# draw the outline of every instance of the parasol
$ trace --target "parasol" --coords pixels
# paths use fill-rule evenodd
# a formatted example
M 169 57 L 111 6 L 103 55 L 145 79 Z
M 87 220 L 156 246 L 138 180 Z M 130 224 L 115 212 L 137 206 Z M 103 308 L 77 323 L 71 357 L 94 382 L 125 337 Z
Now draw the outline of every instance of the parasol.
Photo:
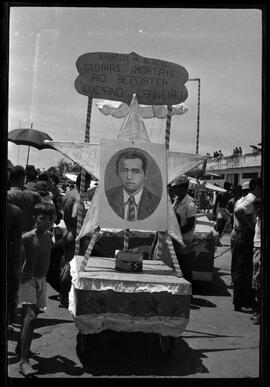
M 28 165 L 30 146 L 31 146 L 40 150 L 45 149 L 47 148 L 52 149 L 50 145 L 48 143 L 44 143 L 44 140 L 48 140 L 53 141 L 53 140 L 47 133 L 31 128 L 18 128 L 20 129 L 15 129 L 9 132 L 8 135 L 8 141 L 10 141 L 18 145 L 24 145 L 28 146 L 28 152 L 26 165 Z

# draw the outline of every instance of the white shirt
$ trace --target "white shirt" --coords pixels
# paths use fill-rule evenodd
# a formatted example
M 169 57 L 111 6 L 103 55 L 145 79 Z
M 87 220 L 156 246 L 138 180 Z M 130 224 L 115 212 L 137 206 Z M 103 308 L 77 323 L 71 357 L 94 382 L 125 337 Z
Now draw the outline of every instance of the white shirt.
M 192 198 L 187 194 L 186 195 L 178 205 L 177 202 L 177 197 L 173 205 L 173 207 L 176 213 L 180 216 L 181 220 L 181 222 L 180 226 L 182 227 L 186 225 L 187 223 L 187 219 L 192 217 L 196 217 L 197 209 L 197 208 Z M 182 235 L 184 243 L 193 241 L 192 240 L 195 228 L 195 224 L 194 223 L 194 227 L 184 234 Z
M 253 203 L 256 198 L 255 194 L 249 193 L 245 196 L 240 198 L 235 204 L 234 209 L 234 213 L 236 209 L 243 209 L 246 214 L 250 219 L 250 221 L 254 224 L 255 224 L 256 218 L 255 212 L 254 210 Z M 241 226 L 238 220 L 234 214 L 234 227 L 236 230 L 240 230 L 241 228 Z
M 137 220 L 138 211 L 138 207 L 140 202 L 143 190 L 143 188 L 141 188 L 141 190 L 134 195 L 129 195 L 123 188 L 123 197 L 125 208 L 125 218 L 123 219 L 127 220 L 129 205 L 129 200 L 130 196 L 133 196 L 135 200 L 135 220 Z
M 261 221 L 259 217 L 257 217 L 255 228 L 254 243 L 254 247 L 258 248 L 261 247 Z

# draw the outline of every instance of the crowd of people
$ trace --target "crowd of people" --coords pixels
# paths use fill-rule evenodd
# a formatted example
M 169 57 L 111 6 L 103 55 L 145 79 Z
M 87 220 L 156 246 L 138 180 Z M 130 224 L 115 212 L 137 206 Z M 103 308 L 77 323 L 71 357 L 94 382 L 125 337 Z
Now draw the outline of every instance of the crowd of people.
M 231 230 L 231 276 L 233 288 L 233 303 L 235 311 L 246 313 L 252 313 L 251 319 L 255 325 L 260 323 L 260 302 L 261 254 L 261 205 L 262 183 L 261 178 L 257 177 L 233 188 L 229 182 L 225 181 L 224 186 L 225 191 L 218 193 L 211 204 L 210 195 L 207 201 L 208 205 L 208 210 L 207 214 L 210 219 L 215 221 L 215 227 L 218 234 L 217 245 L 222 246 L 221 240 L 227 227 Z M 186 176 L 181 176 L 170 185 L 169 190 L 173 205 L 183 238 L 184 246 L 181 243 L 174 241 L 174 246 L 177 258 L 184 278 L 192 283 L 192 261 L 189 247 L 191 244 L 195 227 L 196 215 L 202 201 L 197 201 L 190 195 L 188 179 Z M 202 189 L 201 197 L 207 197 L 207 190 Z
M 232 189 L 231 185 L 227 182 L 224 183 L 225 192 L 218 194 L 213 207 L 212 215 L 212 219 L 216 220 L 216 227 L 219 237 L 217 245 L 222 246 L 221 240 L 224 232 L 225 227 L 229 224 L 231 229 L 231 252 L 232 256 L 231 263 L 231 276 L 233 288 L 233 304 L 236 311 L 247 313 L 253 313 L 252 318 L 254 324 L 260 324 L 260 289 L 261 267 L 261 205 L 262 183 L 261 178 L 257 177 L 243 183 L 243 186 L 238 185 Z
M 233 154 L 231 155 L 236 156 L 242 156 L 242 150 L 241 146 L 239 147 L 237 147 L 233 149 Z
M 219 151 L 215 151 L 213 154 L 213 157 L 216 158 L 220 159 L 221 158 L 225 155 L 223 153 L 220 149 Z
M 232 156 L 242 156 L 242 151 L 243 153 L 241 146 L 237 147 L 236 146 L 233 150 Z M 215 158 L 220 159 L 225 156 L 224 155 L 222 151 L 220 149 L 219 151 L 214 151 L 213 153 L 213 157 Z M 207 155 L 210 155 L 208 152 Z M 253 147 L 256 148 L 257 150 L 257 147 Z
M 65 182 L 61 187 L 56 168 L 52 167 L 46 171 L 38 172 L 34 166 L 13 165 L 8 161 L 7 171 L 8 169 L 7 212 L 7 268 L 8 276 L 7 281 L 8 311 L 8 332 L 12 334 L 14 327 L 20 318 L 21 332 L 15 351 L 20 358 L 20 372 L 25 376 L 33 375 L 36 371 L 30 366 L 29 359 L 34 323 L 37 317 L 46 307 L 46 282 L 50 282 L 54 288 L 60 291 L 59 306 L 67 306 L 67 296 L 71 283 L 69 272 L 65 268 L 74 255 L 74 251 L 78 208 L 80 200 L 79 188 L 80 184 L 80 173 L 74 186 L 68 186 Z M 85 192 L 80 195 L 87 201 L 93 197 L 93 188 L 89 190 L 91 179 L 90 175 L 86 174 Z M 80 254 L 84 254 L 88 244 L 83 238 L 80 248 Z M 57 268 L 59 276 L 55 276 L 55 272 L 52 268 Z M 60 227 L 60 222 L 64 222 L 64 227 Z M 20 314 L 18 306 L 22 306 Z M 86 214 L 86 207 L 82 213 Z
M 39 173 L 34 166 L 14 166 L 8 161 L 7 224 L 8 312 L 8 326 L 11 333 L 20 316 L 21 332 L 16 348 L 16 352 L 20 358 L 20 372 L 25 376 L 35 373 L 29 362 L 30 350 L 35 320 L 46 306 L 46 279 L 59 293 L 59 307 L 67 307 L 71 280 L 69 262 L 74 257 L 78 208 L 82 203 L 84 217 L 86 213 L 85 201 L 91 201 L 96 187 L 90 189 L 91 176 L 86 174 L 84 193 L 80 191 L 80 173 L 74 186 L 70 186 L 65 182 L 61 185 L 57 170 L 53 167 Z M 191 246 L 196 224 L 196 213 L 203 210 L 209 218 L 215 221 L 218 238 L 217 244 L 221 246 L 225 227 L 230 226 L 231 232 L 231 251 L 232 255 L 231 272 L 233 291 L 233 303 L 235 311 L 252 314 L 254 324 L 260 323 L 260 283 L 261 261 L 260 247 L 261 207 L 261 196 L 262 182 L 260 178 L 254 178 L 242 186 L 233 187 L 227 182 L 223 183 L 225 191 L 215 195 L 204 188 L 201 189 L 199 202 L 190 189 L 189 178 L 183 174 L 167 187 L 182 236 L 182 241 L 173 240 L 173 246 L 184 278 L 193 283 L 192 272 Z M 86 236 L 80 240 L 79 254 L 84 255 L 91 237 Z M 92 252 L 94 256 L 107 256 L 101 247 L 97 242 Z M 157 238 L 155 238 L 151 251 L 157 253 Z M 58 269 L 59 277 L 53 274 Z M 18 305 L 22 306 L 20 314 Z

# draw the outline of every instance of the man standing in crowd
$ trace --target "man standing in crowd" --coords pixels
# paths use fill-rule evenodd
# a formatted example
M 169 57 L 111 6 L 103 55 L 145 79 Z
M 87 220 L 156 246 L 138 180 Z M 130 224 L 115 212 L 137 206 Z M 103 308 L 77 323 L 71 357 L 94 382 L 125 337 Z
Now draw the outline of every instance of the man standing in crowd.
M 254 238 L 253 265 L 253 275 L 252 286 L 254 290 L 255 294 L 255 310 L 253 315 L 251 318 L 254 325 L 260 324 L 261 305 L 261 198 L 257 198 L 254 202 L 254 208 L 256 215 L 256 221 Z
M 21 268 L 21 225 L 22 217 L 20 208 L 13 204 L 7 202 L 6 211 L 7 209 L 7 303 L 8 325 L 8 331 L 13 332 L 12 324 L 16 322 L 16 311 L 18 300 L 19 278 L 19 272 Z M 9 183 L 10 174 L 13 168 L 12 162 L 8 161 L 8 185 Z
M 32 230 L 34 226 L 34 208 L 37 203 L 41 202 L 41 198 L 39 194 L 33 191 L 24 189 L 25 175 L 25 171 L 23 166 L 17 165 L 12 170 L 10 174 L 10 183 L 11 187 L 7 194 L 7 198 L 8 202 L 17 206 L 21 209 L 22 213 L 22 233 Z
M 191 251 L 190 247 L 192 242 L 193 237 L 195 228 L 197 208 L 193 200 L 187 193 L 189 185 L 189 180 L 187 176 L 183 175 L 173 182 L 170 189 L 175 196 L 173 206 L 180 228 L 182 235 L 183 241 L 186 247 L 183 247 L 177 242 L 173 239 L 173 242 L 176 254 L 183 276 L 187 281 L 192 282 L 192 268 L 193 264 L 191 256 Z
M 249 188 L 250 192 L 236 202 L 234 210 L 234 227 L 232 233 L 232 237 L 234 240 L 232 251 L 233 269 L 232 282 L 233 280 L 233 302 L 235 310 L 246 313 L 252 313 L 254 305 L 254 297 L 252 289 L 253 259 L 253 245 L 256 217 L 253 204 L 256 198 L 261 198 L 262 182 L 261 178 L 252 178 L 249 183 Z
M 63 237 L 64 258 L 65 262 L 65 266 L 64 266 L 60 281 L 61 281 L 60 288 L 60 307 L 68 307 L 68 294 L 70 289 L 71 281 L 69 269 L 69 261 L 73 258 L 75 250 L 75 243 L 77 223 L 77 218 L 78 208 L 80 204 L 80 186 L 81 178 L 81 174 L 78 174 L 76 181 L 76 187 L 72 190 L 67 192 L 64 197 L 63 202 L 63 216 L 66 227 L 66 232 Z M 85 192 L 81 194 L 81 195 L 85 195 L 86 192 L 90 185 L 91 180 L 91 176 L 87 173 L 85 179 Z M 85 208 L 83 205 L 83 216 L 85 216 Z
M 16 346 L 15 351 L 20 357 L 20 373 L 25 376 L 29 376 L 37 372 L 31 366 L 29 362 L 30 352 L 30 348 L 33 336 L 34 323 L 37 317 L 39 309 L 46 308 L 46 277 L 50 263 L 50 255 L 52 244 L 52 235 L 50 230 L 54 222 L 54 208 L 48 203 L 43 202 L 36 205 L 34 209 L 34 217 L 36 228 L 26 233 L 22 237 L 22 241 L 23 263 L 22 267 L 19 294 L 20 303 L 22 304 L 22 320 L 21 333 Z
M 226 211 L 230 217 L 231 228 L 233 231 L 234 221 L 234 207 L 236 203 L 243 195 L 243 189 L 241 185 L 237 185 L 234 190 L 233 196 L 228 202 L 226 207 Z M 231 252 L 233 249 L 234 241 L 235 237 L 234 233 L 231 233 L 230 244 L 231 242 Z M 233 266 L 234 264 L 233 257 L 232 255 L 231 264 L 231 283 L 233 283 L 232 276 L 233 278 Z
M 62 218 L 62 210 L 63 202 L 61 193 L 58 187 L 59 181 L 59 179 L 57 171 L 55 167 L 50 167 L 47 171 L 49 177 L 48 182 L 48 188 L 51 193 L 52 191 L 53 196 L 52 200 L 53 200 L 55 206 L 56 214 L 56 218 L 55 223 L 57 226 L 60 222 Z
M 222 246 L 221 241 L 220 241 L 222 237 L 226 224 L 229 219 L 229 216 L 226 210 L 226 207 L 228 203 L 232 196 L 231 191 L 231 184 L 225 180 L 224 184 L 224 188 L 226 192 L 219 193 L 216 198 L 213 209 L 213 220 L 217 220 L 217 231 L 219 235 L 219 240 L 217 244 L 218 246 Z
M 32 165 L 28 165 L 25 167 L 26 183 L 24 184 L 24 188 L 29 190 L 33 190 L 34 187 L 36 183 L 37 179 L 37 172 L 34 166 Z
M 12 324 L 16 322 L 16 311 L 18 300 L 19 278 L 19 272 L 21 268 L 21 231 L 22 213 L 19 207 L 10 203 L 7 203 L 7 273 L 8 277 L 7 286 L 7 307 L 8 317 L 9 331 L 13 331 Z

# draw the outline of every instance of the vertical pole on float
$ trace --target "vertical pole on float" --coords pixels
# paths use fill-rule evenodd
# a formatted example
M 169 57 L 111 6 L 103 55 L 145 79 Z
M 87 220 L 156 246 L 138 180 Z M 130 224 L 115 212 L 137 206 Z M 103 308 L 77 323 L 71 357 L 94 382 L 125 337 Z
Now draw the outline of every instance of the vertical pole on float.
M 172 109 L 172 105 L 168 105 L 167 108 L 167 117 L 166 122 L 165 139 L 165 145 L 167 150 L 169 150 L 170 135 L 171 125 Z
M 86 170 L 82 168 L 81 171 L 80 192 L 80 200 L 78 208 L 77 217 L 76 237 L 78 236 L 82 225 L 83 217 L 83 200 L 82 193 L 84 193 L 85 189 L 85 184 Z M 84 141 L 86 142 L 90 142 L 90 123 L 91 119 L 92 103 L 92 98 L 88 97 L 88 104 L 87 111 L 86 124 L 85 137 Z M 80 245 L 80 240 L 78 239 L 76 240 L 75 249 L 75 255 L 79 255 Z
M 196 189 L 195 203 L 197 207 L 197 211 L 199 212 L 200 211 L 200 207 L 202 195 L 202 188 L 199 184 Z
M 81 263 L 80 271 L 84 271 L 85 268 L 89 259 L 94 246 L 97 239 L 99 235 L 100 231 L 99 225 L 94 231 L 88 246 L 84 257 Z
M 129 246 L 129 241 L 130 231 L 129 229 L 125 229 L 124 234 L 124 239 L 123 250 L 127 250 Z
M 167 243 L 167 244 L 174 268 L 178 277 L 181 277 L 182 273 L 176 256 L 171 238 L 169 234 L 168 233 L 164 233 L 158 232 L 158 237 L 157 258 L 162 260 L 163 235 L 164 237 L 164 242 Z M 165 138 L 165 142 L 166 150 L 169 150 L 170 134 L 171 125 L 172 109 L 172 105 L 168 105 L 168 110 L 166 124 Z
M 168 105 L 167 108 L 167 117 L 166 121 L 165 138 L 165 144 L 166 150 L 169 150 L 170 134 L 171 125 L 172 109 L 172 105 Z M 163 233 L 159 232 L 158 232 L 157 251 L 157 258 L 158 260 L 162 260 L 163 239 Z

